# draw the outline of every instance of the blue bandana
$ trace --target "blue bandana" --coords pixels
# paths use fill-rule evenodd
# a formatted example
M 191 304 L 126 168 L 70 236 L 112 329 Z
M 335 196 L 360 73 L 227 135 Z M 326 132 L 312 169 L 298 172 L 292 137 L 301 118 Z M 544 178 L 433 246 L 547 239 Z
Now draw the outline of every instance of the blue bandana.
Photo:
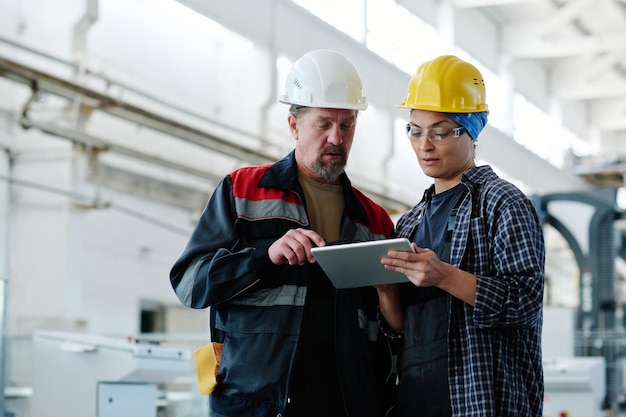
M 477 139 L 479 134 L 487 123 L 488 117 L 486 112 L 480 112 L 476 113 L 443 113 L 448 117 L 457 123 L 465 128 L 470 136 L 475 142 Z

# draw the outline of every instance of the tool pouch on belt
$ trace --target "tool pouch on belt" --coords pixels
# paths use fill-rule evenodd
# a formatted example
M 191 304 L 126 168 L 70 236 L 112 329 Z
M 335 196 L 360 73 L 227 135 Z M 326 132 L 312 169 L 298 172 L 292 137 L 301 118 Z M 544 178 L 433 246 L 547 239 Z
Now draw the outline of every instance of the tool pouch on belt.
M 195 350 L 194 354 L 198 387 L 198 391 L 203 395 L 208 395 L 214 390 L 217 385 L 217 376 L 219 368 L 223 344 L 216 342 L 212 342 Z

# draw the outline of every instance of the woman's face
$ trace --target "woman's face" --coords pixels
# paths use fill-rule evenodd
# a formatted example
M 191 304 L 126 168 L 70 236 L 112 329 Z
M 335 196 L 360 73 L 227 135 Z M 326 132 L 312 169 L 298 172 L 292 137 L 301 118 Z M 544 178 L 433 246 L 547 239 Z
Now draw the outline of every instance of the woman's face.
M 474 142 L 467 132 L 463 132 L 459 137 L 455 138 L 452 129 L 461 127 L 442 113 L 420 110 L 412 110 L 410 120 L 410 127 L 414 133 L 411 138 L 411 143 L 419 164 L 424 173 L 435 180 L 435 191 L 438 193 L 451 188 L 460 183 L 462 174 L 475 166 L 474 155 Z

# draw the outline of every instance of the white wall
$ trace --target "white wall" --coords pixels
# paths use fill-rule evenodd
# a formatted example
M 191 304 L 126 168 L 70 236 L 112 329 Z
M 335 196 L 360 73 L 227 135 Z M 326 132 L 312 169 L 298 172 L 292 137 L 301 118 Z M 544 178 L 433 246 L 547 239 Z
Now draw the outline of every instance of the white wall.
M 183 248 L 197 214 L 185 209 L 140 198 L 127 183 L 128 193 L 116 192 L 96 184 L 88 155 L 66 139 L 48 136 L 35 129 L 22 130 L 18 123 L 20 112 L 31 94 L 27 86 L 0 78 L 0 145 L 4 151 L 0 160 L 0 223 L 1 277 L 9 279 L 9 335 L 27 335 L 36 329 L 61 329 L 125 335 L 138 333 L 141 301 L 146 300 L 170 307 L 180 306 L 169 284 L 169 269 Z M 239 100 L 249 86 L 242 82 L 236 94 L 225 90 L 219 74 L 230 73 L 239 66 L 251 66 L 254 56 L 243 56 L 233 61 L 237 51 L 229 51 L 221 66 L 212 61 L 219 43 L 214 41 L 210 27 L 189 23 L 183 31 L 177 18 L 159 6 L 167 1 L 101 1 L 98 18 L 87 36 L 86 62 L 89 69 L 144 90 L 158 97 L 206 114 L 235 113 L 239 108 L 215 97 L 230 97 L 231 101 Z M 72 70 L 67 66 L 14 45 L 18 44 L 72 62 L 72 28 L 86 8 L 85 0 L 62 0 L 54 2 L 7 0 L 0 4 L 0 36 L 10 42 L 0 42 L 0 56 L 26 64 L 53 75 L 72 79 Z M 86 132 L 101 137 L 110 135 L 125 144 L 157 155 L 181 153 L 180 158 L 200 167 L 212 163 L 205 153 L 181 145 L 173 150 L 168 140 L 130 124 L 117 124 L 104 117 L 95 117 L 86 121 Z M 32 105 L 29 114 L 35 120 L 76 127 L 77 114 L 67 102 L 46 94 Z M 163 178 L 173 177 L 167 169 L 155 167 Z M 85 81 L 96 87 L 104 84 L 93 76 Z M 93 201 L 105 202 L 109 207 L 88 208 Z M 258 117 L 246 119 L 258 126 Z M 9 171 L 9 154 L 14 161 Z M 9 187 L 8 176 L 16 181 Z M 198 321 L 204 324 L 204 317 L 198 316 Z M 117 86 L 120 97 L 125 93 Z
M 26 185 L 13 186 L 12 200 L 9 204 L 11 215 L 9 250 L 10 308 L 10 327 L 16 334 L 24 334 L 38 327 L 57 327 L 112 334 L 133 334 L 139 331 L 140 301 L 144 299 L 167 305 L 179 305 L 169 283 L 168 275 L 169 268 L 183 248 L 191 227 L 191 214 L 187 211 L 103 189 L 99 190 L 85 182 L 80 169 L 75 168 L 83 163 L 84 155 L 73 152 L 69 142 L 56 139 L 59 149 L 45 151 L 37 149 L 19 154 L 13 176 L 47 188 L 43 190 Z M 95 208 L 89 207 L 96 197 L 109 207 Z M 77 196 L 60 194 L 61 189 Z M 167 228 L 168 223 L 174 226 L 174 231 Z

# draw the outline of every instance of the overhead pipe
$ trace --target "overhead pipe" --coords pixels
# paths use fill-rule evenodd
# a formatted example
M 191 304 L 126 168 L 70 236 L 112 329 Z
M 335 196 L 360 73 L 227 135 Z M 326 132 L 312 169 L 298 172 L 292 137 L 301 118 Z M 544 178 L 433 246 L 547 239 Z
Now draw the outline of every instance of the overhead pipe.
M 222 138 L 207 132 L 176 121 L 172 119 L 144 109 L 107 94 L 98 92 L 71 81 L 31 68 L 0 56 L 0 76 L 31 86 L 34 92 L 47 92 L 71 100 L 77 95 L 82 96 L 84 105 L 150 128 L 231 157 L 253 164 L 262 164 L 275 161 L 280 155 L 250 148 Z M 407 206 L 405 202 L 379 192 L 366 185 L 360 185 L 364 192 L 368 193 L 386 207 L 395 210 L 405 210 Z
M 187 141 L 243 160 L 261 164 L 274 160 L 274 155 L 270 155 L 260 151 L 253 150 L 184 124 L 139 107 L 107 94 L 98 92 L 71 81 L 28 67 L 0 56 L 0 76 L 31 86 L 34 90 L 51 93 L 70 100 L 79 95 L 83 97 L 83 104 L 126 120 L 140 124 L 161 132 L 178 137 Z
M 146 162 L 174 170 L 216 183 L 222 178 L 205 170 L 194 168 L 185 163 L 178 163 L 155 155 L 151 155 L 133 148 L 118 144 L 112 143 L 88 133 L 62 127 L 52 123 L 35 121 L 29 118 L 25 118 L 19 123 L 25 128 L 35 128 L 49 135 L 67 139 L 73 142 L 96 150 L 100 152 L 112 152 Z

